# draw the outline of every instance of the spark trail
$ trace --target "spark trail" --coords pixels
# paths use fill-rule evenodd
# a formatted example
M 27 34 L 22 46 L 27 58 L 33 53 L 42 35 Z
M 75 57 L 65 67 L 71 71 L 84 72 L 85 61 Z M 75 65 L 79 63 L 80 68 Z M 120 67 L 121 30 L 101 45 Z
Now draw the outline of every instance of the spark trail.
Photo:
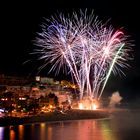
M 116 73 L 122 72 L 121 68 L 128 67 L 127 61 L 130 57 L 129 53 L 131 49 L 127 48 L 129 45 L 127 38 L 123 33 L 123 32 L 119 30 L 115 31 L 112 26 L 108 26 L 97 19 L 94 15 L 92 10 L 91 15 L 87 15 L 87 10 L 84 12 L 80 11 L 79 13 L 73 12 L 72 16 L 64 16 L 62 13 L 55 18 L 53 15 L 50 19 L 46 19 L 46 22 L 42 24 L 42 31 L 38 33 L 38 35 L 36 38 L 35 45 L 39 47 L 33 51 L 34 54 L 39 54 L 39 60 L 44 60 L 44 64 L 40 67 L 41 69 L 45 67 L 49 64 L 52 65 L 49 72 L 55 71 L 56 74 L 59 74 L 62 70 L 66 73 L 70 73 L 72 78 L 76 82 L 79 87 L 80 93 L 80 97 L 82 100 L 83 96 L 88 96 L 95 99 L 99 99 L 101 96 L 111 73 L 111 72 Z

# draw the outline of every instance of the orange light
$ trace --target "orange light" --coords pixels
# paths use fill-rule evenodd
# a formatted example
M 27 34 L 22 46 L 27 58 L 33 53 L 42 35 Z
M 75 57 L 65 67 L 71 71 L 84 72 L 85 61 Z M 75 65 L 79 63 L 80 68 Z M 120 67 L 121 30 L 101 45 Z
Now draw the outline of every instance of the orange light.
M 5 98 L 0 99 L 3 101 L 7 101 L 9 99 Z
M 83 104 L 81 103 L 79 103 L 79 109 L 82 109 L 80 110 L 84 109 Z
M 53 108 L 53 106 L 51 105 L 48 106 L 51 108 Z
M 92 104 L 92 110 L 96 110 L 97 109 L 97 105 L 96 104 Z
M 88 110 L 96 110 L 99 106 L 99 102 L 95 100 L 81 100 L 78 104 L 78 109 L 83 110 L 81 109 Z

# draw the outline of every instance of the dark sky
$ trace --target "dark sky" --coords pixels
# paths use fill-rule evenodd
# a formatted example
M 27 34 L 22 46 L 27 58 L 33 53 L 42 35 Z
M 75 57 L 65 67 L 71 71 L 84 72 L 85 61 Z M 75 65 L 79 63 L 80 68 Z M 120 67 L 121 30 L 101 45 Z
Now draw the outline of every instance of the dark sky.
M 116 89 L 122 87 L 130 91 L 134 91 L 139 92 L 140 69 L 140 35 L 139 37 L 140 31 L 140 20 L 139 22 L 140 14 L 139 16 L 140 10 L 138 2 L 133 0 L 129 1 L 117 0 L 119 1 L 113 0 L 93 0 L 75 1 L 65 0 L 64 2 L 51 0 L 44 2 L 17 2 L 5 3 L 1 4 L 0 19 L 0 33 L 1 37 L 0 50 L 0 73 L 4 73 L 10 75 L 16 74 L 17 75 L 33 75 L 37 73 L 38 64 L 36 61 L 25 64 L 22 64 L 31 58 L 29 54 L 34 48 L 32 40 L 35 39 L 36 33 L 40 28 L 39 26 L 42 21 L 43 17 L 48 17 L 57 12 L 55 11 L 60 11 L 68 13 L 73 10 L 82 9 L 86 8 L 95 10 L 95 14 L 98 15 L 100 20 L 106 21 L 111 18 L 110 23 L 117 29 L 123 27 L 126 34 L 130 35 L 132 40 L 134 40 L 135 45 L 133 48 L 134 59 L 133 62 L 130 62 L 131 68 L 127 70 L 124 70 L 127 76 L 120 78 L 111 77 L 109 81 L 108 86 L 110 88 L 117 84 Z

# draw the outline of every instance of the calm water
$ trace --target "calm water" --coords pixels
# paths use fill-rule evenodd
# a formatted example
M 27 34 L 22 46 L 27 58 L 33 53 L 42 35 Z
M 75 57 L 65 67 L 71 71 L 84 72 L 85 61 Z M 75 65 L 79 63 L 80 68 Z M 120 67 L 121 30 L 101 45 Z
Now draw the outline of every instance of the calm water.
M 109 119 L 93 120 L 87 120 L 69 121 L 61 122 L 45 123 L 35 124 L 21 125 L 15 126 L 14 126 L 13 130 L 8 127 L 0 127 L 0 140 L 140 140 L 140 112 L 131 111 L 127 112 L 120 112 L 114 115 Z

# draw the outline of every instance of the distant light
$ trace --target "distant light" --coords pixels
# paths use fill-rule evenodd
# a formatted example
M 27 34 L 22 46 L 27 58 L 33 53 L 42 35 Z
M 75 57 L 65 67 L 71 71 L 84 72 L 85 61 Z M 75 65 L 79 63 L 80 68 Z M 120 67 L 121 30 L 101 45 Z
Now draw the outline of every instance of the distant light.
M 36 81 L 40 81 L 40 76 L 36 76 Z
M 1 98 L 2 101 L 7 101 L 9 99 L 5 98 Z
M 40 90 L 36 87 L 33 87 L 32 89 L 33 91 L 37 91 Z
M 19 100 L 26 100 L 26 98 L 22 97 L 20 97 Z
M 4 109 L 0 109 L 0 112 L 4 112 Z

